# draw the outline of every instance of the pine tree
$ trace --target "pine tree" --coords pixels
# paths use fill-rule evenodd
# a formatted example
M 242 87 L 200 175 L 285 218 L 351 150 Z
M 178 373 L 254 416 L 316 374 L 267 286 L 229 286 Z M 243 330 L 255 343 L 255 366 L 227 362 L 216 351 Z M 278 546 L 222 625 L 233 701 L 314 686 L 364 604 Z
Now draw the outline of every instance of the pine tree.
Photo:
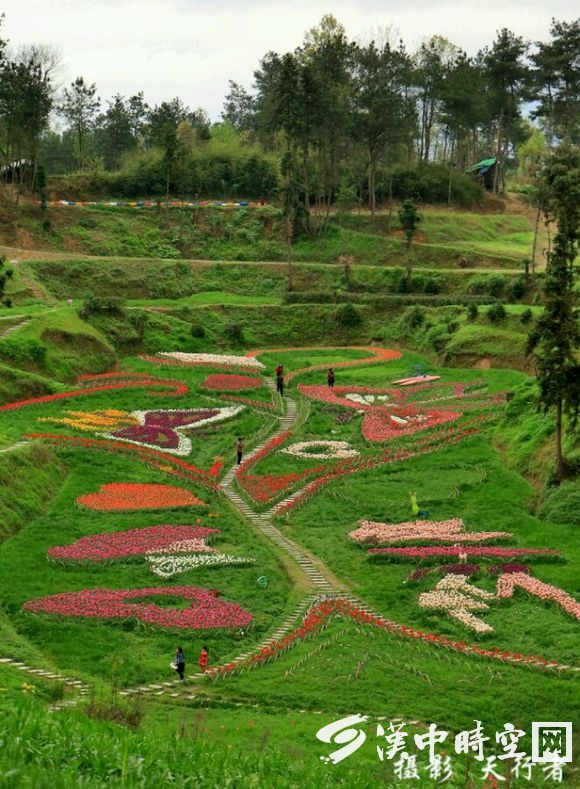
M 580 364 L 577 357 L 580 346 L 580 326 L 574 291 L 575 277 L 575 261 L 580 233 L 580 149 L 563 144 L 554 154 L 547 165 L 545 179 L 549 195 L 546 208 L 546 218 L 558 224 L 553 247 L 548 256 L 545 283 L 545 310 L 528 338 L 528 352 L 534 351 L 539 393 L 539 402 L 544 411 L 555 411 L 556 472 L 559 482 L 567 475 L 562 447 L 564 415 L 568 416 L 570 427 L 575 427 L 580 407 Z

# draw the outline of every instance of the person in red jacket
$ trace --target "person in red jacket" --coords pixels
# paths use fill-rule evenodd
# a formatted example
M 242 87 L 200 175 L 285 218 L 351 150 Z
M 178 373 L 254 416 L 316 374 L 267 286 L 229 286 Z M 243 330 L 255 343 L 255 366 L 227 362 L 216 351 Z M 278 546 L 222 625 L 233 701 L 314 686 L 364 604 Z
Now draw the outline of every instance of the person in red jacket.
M 199 658 L 199 662 L 200 668 L 202 673 L 205 673 L 207 667 L 208 661 L 208 650 L 207 646 L 203 646 Z

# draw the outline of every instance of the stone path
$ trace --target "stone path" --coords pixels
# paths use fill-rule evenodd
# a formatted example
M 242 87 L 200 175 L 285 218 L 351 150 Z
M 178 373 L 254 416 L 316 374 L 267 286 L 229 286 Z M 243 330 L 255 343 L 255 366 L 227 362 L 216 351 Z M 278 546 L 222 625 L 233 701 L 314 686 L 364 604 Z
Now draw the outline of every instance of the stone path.
M 68 707 L 73 706 L 86 699 L 89 692 L 89 688 L 85 683 L 78 679 L 62 675 L 58 673 L 43 669 L 33 668 L 21 661 L 6 657 L 0 658 L 0 664 L 11 667 L 36 677 L 62 683 L 77 694 L 75 698 L 66 699 L 56 702 L 49 707 L 49 711 L 57 711 Z

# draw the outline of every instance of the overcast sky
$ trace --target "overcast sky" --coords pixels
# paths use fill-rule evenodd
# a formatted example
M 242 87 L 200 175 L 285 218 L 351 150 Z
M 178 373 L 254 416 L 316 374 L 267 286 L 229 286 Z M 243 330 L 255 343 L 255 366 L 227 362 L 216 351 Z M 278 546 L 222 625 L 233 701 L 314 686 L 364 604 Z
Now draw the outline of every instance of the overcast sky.
M 578 16 L 576 0 L 457 0 L 412 0 L 404 5 L 400 0 L 335 0 L 331 3 L 314 0 L 246 0 L 60 0 L 2 0 L 0 7 L 5 16 L 2 33 L 14 48 L 27 44 L 47 44 L 56 47 L 62 58 L 59 82 L 68 86 L 78 75 L 95 84 L 103 103 L 117 92 L 126 97 L 142 91 L 150 105 L 179 96 L 188 107 L 204 107 L 214 121 L 219 119 L 229 78 L 251 88 L 253 71 L 264 54 L 271 50 L 281 53 L 293 50 L 302 43 L 305 31 L 318 24 L 324 14 L 331 13 L 345 26 L 349 39 L 369 40 L 375 30 L 389 26 L 395 35 L 402 38 L 411 52 L 423 39 L 439 33 L 471 54 L 494 41 L 497 30 L 506 27 L 529 40 L 548 40 L 551 18 L 570 22 Z

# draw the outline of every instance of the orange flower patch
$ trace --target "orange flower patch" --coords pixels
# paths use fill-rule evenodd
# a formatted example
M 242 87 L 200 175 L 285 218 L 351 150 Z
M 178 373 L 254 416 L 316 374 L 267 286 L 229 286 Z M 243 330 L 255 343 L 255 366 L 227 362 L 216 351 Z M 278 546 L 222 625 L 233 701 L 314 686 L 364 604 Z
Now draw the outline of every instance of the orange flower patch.
M 185 489 L 168 485 L 158 484 L 123 483 L 111 483 L 102 486 L 98 492 L 84 495 L 76 499 L 77 504 L 97 511 L 119 511 L 151 509 L 160 509 L 190 506 L 204 506 L 204 502 L 199 499 Z

